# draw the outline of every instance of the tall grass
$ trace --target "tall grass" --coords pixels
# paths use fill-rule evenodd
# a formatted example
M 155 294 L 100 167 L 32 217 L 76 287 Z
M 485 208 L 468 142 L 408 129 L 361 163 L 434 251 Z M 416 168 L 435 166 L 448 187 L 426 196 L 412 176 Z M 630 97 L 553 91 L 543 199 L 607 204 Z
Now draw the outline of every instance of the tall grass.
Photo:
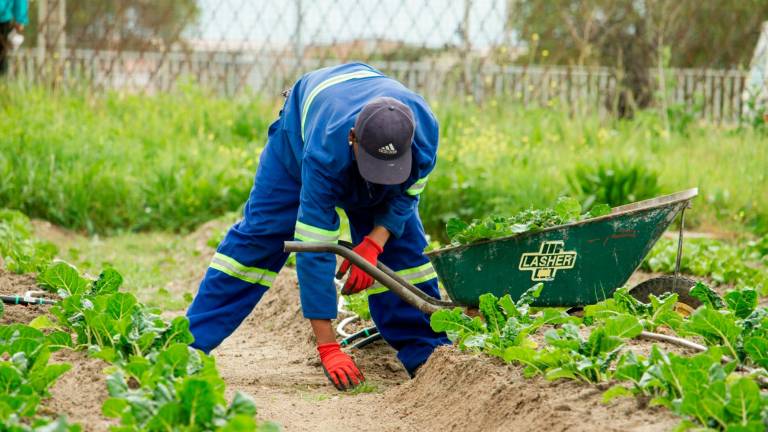
M 268 125 L 278 112 L 276 101 L 247 96 L 231 100 L 215 97 L 190 84 L 172 93 L 145 96 L 110 93 L 96 96 L 85 92 L 54 93 L 38 88 L 25 88 L 0 85 L 0 207 L 9 207 L 72 228 L 94 232 L 122 230 L 183 230 L 239 207 L 247 196 Z M 697 186 L 702 193 L 690 215 L 694 225 L 727 230 L 745 227 L 768 233 L 768 140 L 764 132 L 692 123 L 669 130 L 655 113 L 647 112 L 630 121 L 608 120 L 592 116 L 573 118 L 557 108 L 524 109 L 506 101 L 493 101 L 482 107 L 460 103 L 437 103 L 433 105 L 441 124 L 441 141 L 438 167 L 429 180 L 420 209 L 427 231 L 440 237 L 445 222 L 454 215 L 468 219 L 492 213 L 506 214 L 531 206 L 548 206 L 560 195 L 572 193 L 566 180 L 575 167 L 616 159 L 646 165 L 657 174 L 662 193 Z
M 43 218 L 67 227 L 94 232 L 118 230 L 183 229 L 192 227 L 239 206 L 248 192 L 268 123 L 273 115 L 272 106 L 255 99 L 227 100 L 210 96 L 196 87 L 187 86 L 174 93 L 146 96 L 111 93 L 95 96 L 83 92 L 67 93 L 51 93 L 40 88 L 0 87 L 0 206 L 18 209 L 31 216 Z

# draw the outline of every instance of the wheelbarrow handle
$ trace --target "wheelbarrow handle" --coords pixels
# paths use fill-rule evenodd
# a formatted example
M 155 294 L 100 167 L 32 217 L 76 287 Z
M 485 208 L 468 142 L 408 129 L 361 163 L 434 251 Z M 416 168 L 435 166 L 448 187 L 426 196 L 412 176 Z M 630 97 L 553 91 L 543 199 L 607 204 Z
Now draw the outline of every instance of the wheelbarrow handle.
M 417 288 L 407 283 L 394 273 L 391 269 L 383 270 L 374 266 L 347 246 L 330 242 L 319 242 L 285 241 L 284 246 L 284 252 L 299 252 L 332 253 L 347 259 L 354 265 L 367 273 L 384 286 L 388 288 L 402 299 L 426 314 L 431 314 L 438 310 L 451 306 L 454 304 L 436 299 L 424 293 Z M 387 267 L 379 263 L 379 267 Z

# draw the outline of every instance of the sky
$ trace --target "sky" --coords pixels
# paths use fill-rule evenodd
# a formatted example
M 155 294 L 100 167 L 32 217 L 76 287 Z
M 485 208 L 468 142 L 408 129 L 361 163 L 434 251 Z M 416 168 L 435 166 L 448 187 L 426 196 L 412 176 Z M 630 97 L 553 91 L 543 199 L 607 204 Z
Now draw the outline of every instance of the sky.
M 298 11 L 297 4 L 302 4 L 302 22 L 299 39 L 304 44 L 323 44 L 336 41 L 379 38 L 403 41 L 421 46 L 438 47 L 448 44 L 458 44 L 462 41 L 457 33 L 462 18 L 465 1 L 470 1 L 469 35 L 473 48 L 483 48 L 503 39 L 506 0 L 291 0 L 198 0 L 201 7 L 201 17 L 197 28 L 192 31 L 192 37 L 214 41 L 246 41 L 286 45 L 293 43 L 297 29 Z

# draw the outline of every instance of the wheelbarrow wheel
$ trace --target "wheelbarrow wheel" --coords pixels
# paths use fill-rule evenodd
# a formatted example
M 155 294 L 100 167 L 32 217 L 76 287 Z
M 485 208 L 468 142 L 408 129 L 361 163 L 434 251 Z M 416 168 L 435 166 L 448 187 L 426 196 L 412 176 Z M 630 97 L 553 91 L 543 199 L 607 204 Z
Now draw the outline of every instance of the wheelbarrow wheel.
M 647 303 L 650 301 L 649 296 L 652 294 L 658 297 L 667 293 L 676 293 L 678 296 L 678 302 L 675 307 L 676 311 L 683 315 L 687 316 L 700 306 L 702 302 L 689 294 L 690 289 L 696 285 L 697 281 L 689 278 L 677 276 L 661 276 L 652 278 L 640 283 L 630 290 L 630 294 L 638 300 Z

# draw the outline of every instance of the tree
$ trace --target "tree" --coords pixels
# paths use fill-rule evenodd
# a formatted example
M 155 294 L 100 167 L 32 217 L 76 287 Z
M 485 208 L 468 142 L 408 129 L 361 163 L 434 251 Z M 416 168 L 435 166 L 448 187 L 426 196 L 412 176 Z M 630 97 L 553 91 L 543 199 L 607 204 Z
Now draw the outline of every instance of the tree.
M 67 24 L 65 29 L 68 46 L 80 48 L 109 49 L 146 49 L 170 46 L 175 43 L 183 43 L 184 30 L 196 23 L 201 13 L 197 0 L 67 0 L 66 7 Z M 31 23 L 29 34 L 34 36 L 39 21 L 47 18 L 37 16 L 37 7 L 30 7 Z
M 631 116 L 634 107 L 646 107 L 651 101 L 651 82 L 649 71 L 662 62 L 662 51 L 670 50 L 669 66 L 682 67 L 735 67 L 748 65 L 760 31 L 762 21 L 768 17 L 768 0 L 729 0 L 711 1 L 689 0 L 511 0 L 507 22 L 508 28 L 516 30 L 525 40 L 535 40 L 537 50 L 547 50 L 551 55 L 540 60 L 545 63 L 572 65 L 598 65 L 614 67 L 619 84 L 619 93 L 612 98 L 620 116 Z

